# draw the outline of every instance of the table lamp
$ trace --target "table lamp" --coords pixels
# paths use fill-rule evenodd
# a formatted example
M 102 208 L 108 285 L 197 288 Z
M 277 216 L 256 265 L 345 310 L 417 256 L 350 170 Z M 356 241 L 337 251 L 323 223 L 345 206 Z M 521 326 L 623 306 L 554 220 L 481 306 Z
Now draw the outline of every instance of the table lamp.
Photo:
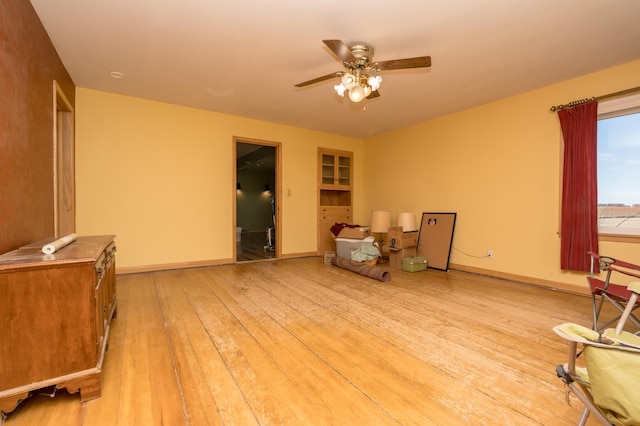
M 379 245 L 379 249 L 382 255 L 382 247 L 384 240 L 382 234 L 387 233 L 390 226 L 390 211 L 374 210 L 371 217 L 370 231 L 373 233 L 379 233 L 379 239 L 378 241 Z
M 403 228 L 403 232 L 408 232 L 415 231 L 418 229 L 416 225 L 415 214 L 408 212 L 398 213 L 397 222 L 397 226 Z

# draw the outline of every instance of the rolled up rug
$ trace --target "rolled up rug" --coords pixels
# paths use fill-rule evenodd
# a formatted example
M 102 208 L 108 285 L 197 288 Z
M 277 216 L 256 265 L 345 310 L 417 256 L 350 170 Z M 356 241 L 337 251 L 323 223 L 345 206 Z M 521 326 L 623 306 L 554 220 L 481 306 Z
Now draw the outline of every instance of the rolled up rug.
M 379 267 L 356 262 L 346 258 L 337 256 L 332 258 L 331 261 L 332 265 L 357 273 L 361 275 L 381 281 L 386 282 L 391 280 L 391 273 Z

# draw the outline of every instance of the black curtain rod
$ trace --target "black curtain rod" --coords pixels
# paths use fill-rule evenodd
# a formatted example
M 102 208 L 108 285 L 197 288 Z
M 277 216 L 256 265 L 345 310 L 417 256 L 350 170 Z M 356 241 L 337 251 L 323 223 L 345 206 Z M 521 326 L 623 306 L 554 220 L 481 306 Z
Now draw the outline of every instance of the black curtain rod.
M 566 108 L 570 108 L 590 101 L 597 101 L 624 95 L 633 93 L 640 92 L 640 86 L 636 87 L 596 97 L 586 98 L 572 101 L 567 104 L 563 104 L 551 106 L 550 111 L 553 112 Z

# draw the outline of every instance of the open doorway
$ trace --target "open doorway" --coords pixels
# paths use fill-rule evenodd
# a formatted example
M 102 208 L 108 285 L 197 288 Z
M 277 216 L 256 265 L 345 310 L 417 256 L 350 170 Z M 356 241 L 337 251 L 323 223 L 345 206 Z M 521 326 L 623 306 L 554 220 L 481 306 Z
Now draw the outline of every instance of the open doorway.
M 54 174 L 53 178 L 54 206 L 54 234 L 56 238 L 75 232 L 75 192 L 74 127 L 74 115 L 73 108 L 56 81 L 53 82 L 53 97 L 54 101 L 53 120 L 54 129 L 53 134 L 53 158 L 54 164 L 53 168 Z
M 236 195 L 235 200 L 235 251 L 234 256 L 237 262 L 273 259 L 280 257 L 279 196 L 280 177 L 279 170 L 280 144 L 277 143 L 234 137 Z

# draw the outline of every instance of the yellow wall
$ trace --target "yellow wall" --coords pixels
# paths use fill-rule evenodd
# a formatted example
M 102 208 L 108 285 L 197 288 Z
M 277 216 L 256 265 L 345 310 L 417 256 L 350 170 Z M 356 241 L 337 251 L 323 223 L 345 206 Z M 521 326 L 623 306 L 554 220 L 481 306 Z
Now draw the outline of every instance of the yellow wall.
M 76 94 L 76 146 L 77 232 L 84 235 L 113 234 L 117 236 L 119 268 L 215 261 L 228 261 L 232 258 L 235 233 L 232 204 L 236 191 L 232 184 L 235 168 L 233 153 L 233 136 L 282 143 L 282 193 L 290 188 L 290 196 L 285 195 L 281 201 L 282 239 L 282 256 L 316 252 L 317 214 L 317 146 L 354 151 L 355 183 L 354 216 L 356 221 L 362 221 L 366 215 L 362 213 L 363 195 L 363 140 L 350 138 L 135 98 L 78 88 Z
M 559 267 L 559 219 L 561 148 L 561 132 L 556 114 L 549 111 L 551 105 L 582 98 L 615 92 L 640 85 L 640 60 L 631 63 L 423 123 L 365 140 L 365 211 L 377 208 L 391 209 L 393 219 L 399 211 L 415 212 L 419 223 L 422 212 L 457 212 L 457 218 L 450 263 L 470 269 L 497 271 L 506 276 L 532 277 L 533 281 L 566 283 L 565 288 L 582 288 L 586 286 L 584 274 L 562 272 Z M 602 242 L 600 252 L 628 259 L 640 259 L 640 244 Z M 490 247 L 494 250 L 494 259 L 483 258 Z
M 419 223 L 423 211 L 458 213 L 450 263 L 464 269 L 578 290 L 585 288 L 584 274 L 560 271 L 558 230 L 560 190 L 561 136 L 557 115 L 548 111 L 551 105 L 639 86 L 640 60 L 627 64 L 368 139 L 362 140 L 79 88 L 76 97 L 77 226 L 79 234 L 117 234 L 120 268 L 213 261 L 231 261 L 235 236 L 232 202 L 235 192 L 233 184 L 232 136 L 282 143 L 282 189 L 292 193 L 281 200 L 282 252 L 284 256 L 316 252 L 317 146 L 354 151 L 354 222 L 368 225 L 371 209 L 390 209 L 394 218 L 399 211 L 413 211 Z M 628 259 L 640 259 L 640 244 L 601 242 L 601 253 Z M 489 247 L 494 250 L 494 259 L 484 258 Z

